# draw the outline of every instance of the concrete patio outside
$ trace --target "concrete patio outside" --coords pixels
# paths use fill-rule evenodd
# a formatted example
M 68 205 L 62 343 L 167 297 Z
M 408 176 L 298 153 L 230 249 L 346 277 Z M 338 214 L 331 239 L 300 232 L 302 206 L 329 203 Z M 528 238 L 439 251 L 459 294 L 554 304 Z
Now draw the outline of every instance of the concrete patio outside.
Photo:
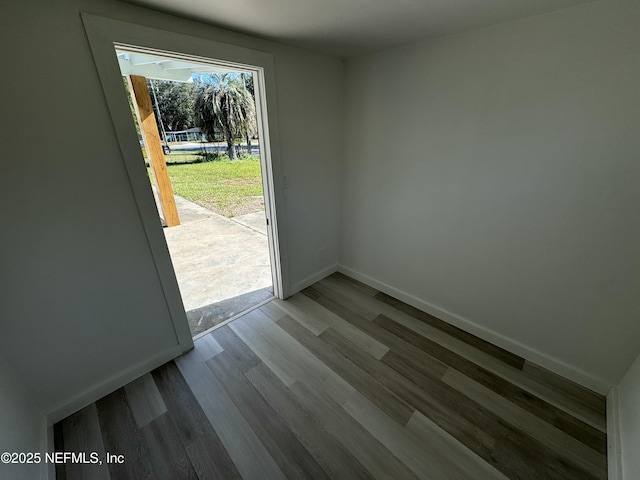
M 177 195 L 175 199 L 181 223 L 180 225 L 164 229 L 165 235 L 191 331 L 195 335 L 271 297 L 272 293 L 272 280 L 264 211 L 228 219 Z M 159 199 L 154 188 L 157 205 Z

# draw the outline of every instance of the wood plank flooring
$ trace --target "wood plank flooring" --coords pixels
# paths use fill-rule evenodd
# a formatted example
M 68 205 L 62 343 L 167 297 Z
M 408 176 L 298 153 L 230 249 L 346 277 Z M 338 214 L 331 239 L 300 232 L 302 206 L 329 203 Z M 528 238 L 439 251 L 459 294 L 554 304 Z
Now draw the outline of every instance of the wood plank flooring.
M 461 330 L 341 274 L 334 274 L 285 301 L 275 300 L 198 339 L 195 349 L 54 425 L 57 451 L 112 453 L 126 456 L 123 464 L 82 465 L 69 463 L 57 466 L 58 479 L 303 479 L 554 480 L 602 480 L 607 479 L 605 403 L 604 398 Z

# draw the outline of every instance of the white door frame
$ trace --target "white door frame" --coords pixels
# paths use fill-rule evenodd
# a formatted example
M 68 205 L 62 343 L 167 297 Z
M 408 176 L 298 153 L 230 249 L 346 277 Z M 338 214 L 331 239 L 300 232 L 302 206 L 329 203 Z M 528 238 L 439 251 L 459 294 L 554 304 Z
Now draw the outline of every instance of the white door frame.
M 272 54 L 210 40 L 157 29 L 89 14 L 82 12 L 82 18 L 96 65 L 135 200 L 172 319 L 178 342 L 183 352 L 192 348 L 193 344 L 177 282 L 162 228 L 157 218 L 157 211 L 132 119 L 115 51 L 116 47 L 131 50 L 143 51 L 167 57 L 176 57 L 199 63 L 217 65 L 254 73 L 254 86 L 259 129 L 262 173 L 274 294 L 282 299 L 288 289 L 287 262 L 283 225 L 278 223 L 277 209 L 281 219 L 283 205 L 279 156 L 277 117 L 275 98 L 275 78 Z

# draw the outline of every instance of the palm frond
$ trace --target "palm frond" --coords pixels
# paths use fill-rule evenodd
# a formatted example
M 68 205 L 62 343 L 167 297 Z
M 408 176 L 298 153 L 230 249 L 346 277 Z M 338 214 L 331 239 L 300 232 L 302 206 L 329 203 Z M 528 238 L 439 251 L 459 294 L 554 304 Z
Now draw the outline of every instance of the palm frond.
M 210 138 L 214 137 L 217 130 L 223 133 L 227 140 L 253 134 L 257 131 L 255 105 L 253 97 L 243 83 L 242 79 L 227 74 L 213 75 L 211 81 L 207 83 L 201 83 L 195 106 L 198 124 L 206 135 Z

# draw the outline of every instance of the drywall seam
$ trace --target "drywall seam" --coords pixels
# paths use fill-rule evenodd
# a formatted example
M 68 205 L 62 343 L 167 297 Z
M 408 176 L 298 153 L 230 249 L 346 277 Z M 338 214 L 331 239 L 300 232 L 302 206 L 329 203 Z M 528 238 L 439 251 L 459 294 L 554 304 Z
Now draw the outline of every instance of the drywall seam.
M 606 396 L 613 385 L 605 380 L 590 374 L 580 369 L 565 363 L 553 357 L 529 347 L 523 344 L 484 327 L 473 321 L 459 316 L 375 279 L 352 268 L 339 264 L 337 270 L 378 290 L 449 323 L 508 351 L 596 392 Z

